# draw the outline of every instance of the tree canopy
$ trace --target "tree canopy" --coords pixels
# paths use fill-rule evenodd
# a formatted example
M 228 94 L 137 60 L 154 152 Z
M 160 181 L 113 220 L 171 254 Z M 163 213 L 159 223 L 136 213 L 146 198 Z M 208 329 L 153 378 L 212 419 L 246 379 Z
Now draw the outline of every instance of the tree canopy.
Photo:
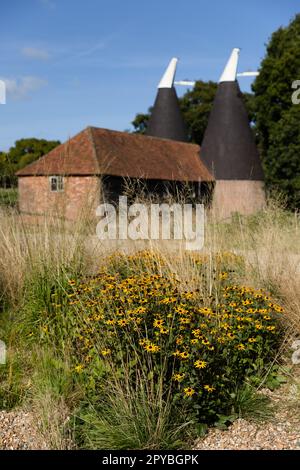
M 14 146 L 10 148 L 8 152 L 0 152 L 0 185 L 11 185 L 14 178 L 15 172 L 36 160 L 47 153 L 60 144 L 60 141 L 49 141 L 44 139 L 30 138 L 24 138 L 16 141 Z
M 300 105 L 293 104 L 291 99 L 293 91 L 292 84 L 295 80 L 300 79 L 300 15 L 297 15 L 287 27 L 278 29 L 271 37 L 266 49 L 266 54 L 261 64 L 260 73 L 253 84 L 255 115 L 255 131 L 264 169 L 267 187 L 278 190 L 286 196 L 289 207 L 294 208 L 300 208 Z

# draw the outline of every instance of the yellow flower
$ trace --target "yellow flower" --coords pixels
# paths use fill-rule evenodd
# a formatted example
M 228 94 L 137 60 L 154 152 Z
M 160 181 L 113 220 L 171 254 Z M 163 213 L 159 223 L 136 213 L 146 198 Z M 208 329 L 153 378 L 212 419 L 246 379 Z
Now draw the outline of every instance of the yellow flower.
M 280 313 L 284 312 L 284 310 L 281 306 L 275 305 L 274 306 L 275 311 Z
M 179 345 L 183 343 L 183 337 L 184 336 L 180 335 L 176 338 L 176 344 Z
M 183 359 L 187 359 L 189 357 L 189 353 L 185 351 L 183 352 L 182 352 L 178 355 Z
M 174 356 L 179 357 L 181 353 L 179 350 L 176 350 L 173 354 Z
M 200 341 L 196 338 L 193 339 L 189 342 L 193 345 L 198 343 Z
M 221 344 L 224 344 L 226 340 L 225 339 L 224 337 L 217 337 L 217 342 Z
M 183 324 L 187 324 L 191 322 L 191 319 L 186 317 L 180 317 L 179 320 L 180 323 Z
M 118 319 L 118 325 L 122 327 L 124 327 L 128 324 L 128 320 L 124 319 L 120 319 L 119 321 Z
M 78 373 L 81 373 L 84 367 L 82 364 L 78 364 L 80 365 L 75 366 L 74 370 Z
M 185 376 L 185 374 L 183 373 L 178 373 L 174 374 L 172 378 L 173 378 L 173 380 L 180 382 L 182 381 Z
M 164 320 L 162 319 L 156 319 L 153 324 L 154 327 L 161 328 L 164 323 Z
M 249 343 L 253 343 L 257 341 L 257 339 L 253 337 L 249 338 L 248 341 Z
M 160 334 L 165 334 L 165 335 L 169 333 L 169 329 L 165 327 L 163 327 L 159 329 Z
M 247 311 L 247 313 L 251 314 L 256 313 L 256 310 L 252 308 L 248 308 Z
M 230 339 L 234 339 L 235 337 L 235 335 L 230 332 L 228 334 L 227 332 L 227 337 Z
M 242 351 L 246 349 L 244 345 L 244 344 L 241 343 L 237 345 L 237 349 Z
M 228 273 L 224 272 L 220 274 L 219 277 L 220 280 L 224 280 L 228 278 Z
M 166 298 L 160 301 L 161 304 L 167 304 L 176 302 L 177 299 L 174 297 L 167 298 L 169 297 Z
M 183 294 L 186 299 L 191 299 L 195 294 L 191 292 L 186 292 Z
M 175 307 L 175 313 L 176 311 L 179 315 L 183 315 L 187 313 L 188 313 L 188 309 L 187 311 L 185 308 L 178 306 L 179 307 Z
M 270 326 L 272 325 L 268 326 L 267 325 L 267 330 L 272 331 L 274 331 L 276 327 L 274 325 Z
M 243 311 L 243 309 L 239 307 L 240 308 L 236 308 L 235 311 L 238 313 L 242 313 Z M 238 317 L 237 318 L 238 320 Z
M 214 391 L 215 389 L 215 387 L 207 385 L 204 385 L 204 389 L 210 393 Z
M 208 313 L 212 313 L 212 309 L 207 307 L 204 307 L 199 309 L 199 313 L 208 314 Z
M 187 397 L 190 397 L 194 395 L 195 394 L 195 390 L 193 388 L 189 387 L 185 388 L 184 387 L 184 392 Z
M 107 348 L 108 349 L 105 349 L 101 350 L 101 354 L 104 356 L 109 355 L 111 352 L 111 350 Z
M 203 360 L 198 360 L 194 362 L 194 366 L 199 369 L 203 369 L 206 368 L 207 364 L 207 362 Z
M 201 335 L 201 331 L 199 328 L 197 329 L 192 330 L 192 334 L 197 337 L 197 336 Z
M 203 346 L 204 345 L 209 345 L 210 343 L 208 340 L 204 339 L 202 341 Z
M 160 347 L 152 343 L 151 343 L 144 345 L 144 348 L 147 352 L 151 352 L 155 353 L 159 351 L 160 349 Z

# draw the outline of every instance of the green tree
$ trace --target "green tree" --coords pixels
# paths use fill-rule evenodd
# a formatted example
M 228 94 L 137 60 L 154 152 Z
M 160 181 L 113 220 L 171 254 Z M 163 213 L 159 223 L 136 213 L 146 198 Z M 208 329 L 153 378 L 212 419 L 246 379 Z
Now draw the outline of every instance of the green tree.
M 196 143 L 201 144 L 207 124 L 210 113 L 217 88 L 217 83 L 211 81 L 207 82 L 201 81 L 197 81 L 193 89 L 186 92 L 180 99 L 180 106 L 184 120 L 187 126 L 190 141 Z
M 260 73 L 253 84 L 255 112 L 255 129 L 264 169 L 267 187 L 281 191 L 285 195 L 290 208 L 300 208 L 300 105 L 293 104 L 291 98 L 293 90 L 291 85 L 295 80 L 300 79 L 300 15 L 297 15 L 287 27 L 278 29 L 271 37 L 266 50 L 266 54 L 261 64 Z
M 8 153 L 0 152 L 0 185 L 8 185 L 14 183 L 14 176 L 15 172 L 36 160 L 47 153 L 61 143 L 58 141 L 50 141 L 43 139 L 27 138 L 16 141 L 14 146 L 10 148 Z

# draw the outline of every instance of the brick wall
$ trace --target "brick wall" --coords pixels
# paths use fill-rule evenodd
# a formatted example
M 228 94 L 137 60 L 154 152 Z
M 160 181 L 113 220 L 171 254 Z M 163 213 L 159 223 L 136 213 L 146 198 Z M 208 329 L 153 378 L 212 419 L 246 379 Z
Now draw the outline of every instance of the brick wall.
M 64 177 L 64 191 L 60 192 L 51 192 L 50 187 L 49 176 L 25 176 L 18 178 L 19 202 L 19 208 L 22 213 L 35 214 L 52 214 L 64 217 L 71 220 L 78 218 L 83 213 L 85 217 L 89 211 L 92 217 L 95 215 L 95 210 L 100 201 L 100 179 L 95 176 L 76 176 Z
M 245 215 L 254 213 L 264 207 L 266 203 L 264 187 L 263 181 L 239 180 L 216 180 L 213 196 L 212 210 L 218 217 L 225 218 L 230 217 L 233 212 L 238 212 Z

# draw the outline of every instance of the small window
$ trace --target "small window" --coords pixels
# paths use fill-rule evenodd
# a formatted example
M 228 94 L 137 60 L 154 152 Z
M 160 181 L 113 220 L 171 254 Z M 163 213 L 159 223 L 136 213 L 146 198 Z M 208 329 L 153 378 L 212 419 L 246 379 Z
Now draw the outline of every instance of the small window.
M 63 179 L 63 177 L 61 176 L 51 176 L 50 179 L 50 190 L 53 192 L 60 192 L 64 190 Z

